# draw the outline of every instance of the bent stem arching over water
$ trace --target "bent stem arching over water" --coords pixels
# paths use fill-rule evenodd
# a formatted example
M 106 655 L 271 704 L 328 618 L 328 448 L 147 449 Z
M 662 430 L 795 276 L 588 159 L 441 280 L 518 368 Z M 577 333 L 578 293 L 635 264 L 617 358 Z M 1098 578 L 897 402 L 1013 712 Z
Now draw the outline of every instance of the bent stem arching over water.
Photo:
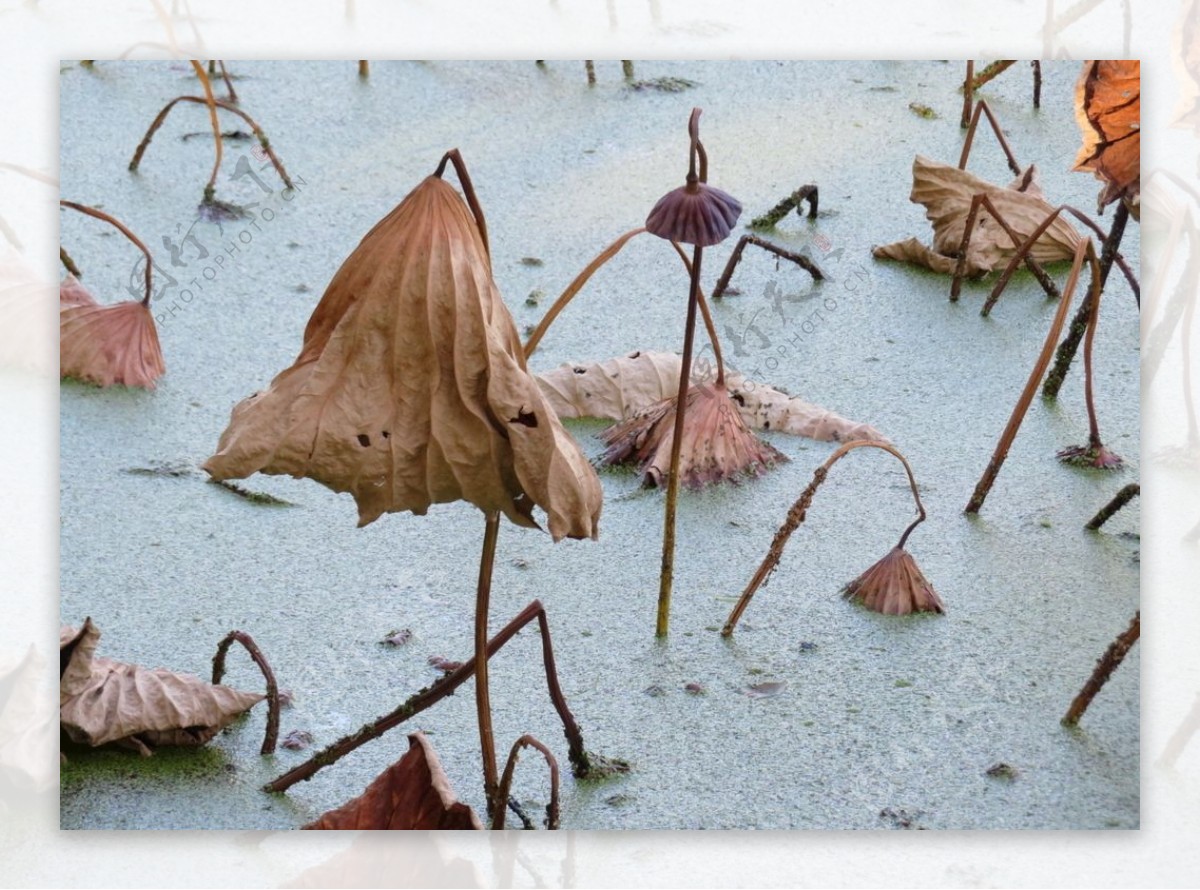
M 783 523 L 777 531 L 765 557 L 732 610 L 721 632 L 722 636 L 730 636 L 757 590 L 764 585 L 777 567 L 787 543 L 793 533 L 803 522 L 817 490 L 825 480 L 830 469 L 846 455 L 857 448 L 870 447 L 881 449 L 896 457 L 904 466 L 919 515 L 903 532 L 895 549 L 902 550 L 911 532 L 927 518 L 909 462 L 895 447 L 879 442 L 860 440 L 846 443 L 833 452 L 827 460 L 815 470 L 811 481 L 789 510 Z

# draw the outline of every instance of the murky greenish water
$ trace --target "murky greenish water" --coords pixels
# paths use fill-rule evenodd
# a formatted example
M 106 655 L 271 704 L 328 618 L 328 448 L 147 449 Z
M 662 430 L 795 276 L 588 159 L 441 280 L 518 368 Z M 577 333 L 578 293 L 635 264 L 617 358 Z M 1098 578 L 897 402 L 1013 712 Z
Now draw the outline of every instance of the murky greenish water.
M 771 237 L 815 257 L 831 276 L 817 288 L 799 271 L 750 250 L 735 282 L 743 293 L 713 307 L 732 362 L 744 371 L 884 431 L 911 459 L 930 516 L 908 545 L 950 610 L 941 618 L 889 619 L 846 604 L 837 591 L 891 547 L 913 512 L 901 469 L 887 454 L 858 452 L 835 467 L 775 574 L 728 643 L 716 633 L 791 503 L 834 445 L 769 435 L 791 461 L 760 480 L 682 497 L 672 633 L 665 643 L 653 638 L 663 499 L 626 474 L 602 473 L 606 499 L 599 542 L 563 542 L 506 524 L 501 534 L 492 610 L 494 629 L 536 596 L 548 605 L 562 684 L 592 750 L 631 761 L 630 774 L 598 784 L 563 782 L 564 828 L 894 828 L 905 816 L 923 828 L 1136 828 L 1139 823 L 1138 648 L 1100 694 L 1077 732 L 1058 721 L 1100 654 L 1138 608 L 1137 503 L 1093 535 L 1082 524 L 1139 470 L 1138 314 L 1126 283 L 1112 275 L 1095 348 L 1101 430 L 1130 467 L 1110 476 L 1065 468 L 1053 453 L 1087 438 L 1080 366 L 1055 405 L 1036 401 L 980 517 L 961 512 L 1021 389 L 1055 308 L 1021 272 L 989 320 L 977 315 L 989 285 L 973 282 L 954 306 L 945 278 L 870 259 L 871 245 L 928 232 L 922 209 L 908 202 L 913 154 L 954 161 L 961 143 L 958 63 L 638 62 L 638 77 L 683 77 L 698 85 L 678 94 L 626 89 L 617 62 L 599 62 L 600 83 L 588 89 L 581 63 L 375 63 L 364 85 L 351 63 L 232 63 L 244 107 L 262 123 L 300 188 L 284 202 L 273 172 L 230 180 L 247 143 L 227 142 L 219 197 L 258 205 L 259 223 L 192 224 L 213 153 L 204 138 L 179 139 L 208 125 L 201 107 L 180 107 L 151 145 L 138 176 L 125 168 L 147 122 L 169 97 L 197 89 L 186 67 L 168 63 L 106 63 L 62 72 L 62 195 L 116 212 L 143 236 L 178 282 L 156 305 L 168 372 L 154 393 L 61 386 L 62 621 L 97 621 L 103 655 L 206 674 L 216 642 L 232 627 L 252 632 L 295 698 L 281 729 L 310 731 L 320 747 L 393 707 L 436 677 L 428 657 L 467 655 L 483 516 L 465 503 L 432 508 L 429 516 L 391 515 L 359 531 L 352 501 L 311 482 L 259 476 L 245 484 L 296 506 L 256 506 L 194 476 L 134 476 L 129 468 L 201 463 L 213 450 L 233 405 L 293 361 L 305 321 L 334 271 L 363 235 L 455 146 L 463 150 L 489 220 L 497 283 L 523 328 L 602 246 L 634 225 L 685 173 L 687 112 L 701 105 L 712 182 L 743 200 L 746 221 L 804 182 L 819 183 L 822 215 L 815 223 L 789 216 Z M 357 793 L 407 748 L 400 728 L 283 795 L 267 796 L 259 786 L 311 752 L 259 757 L 263 706 L 201 751 L 163 751 L 148 761 L 123 752 L 72 752 L 61 786 L 63 828 L 293 828 Z M 678 349 L 687 284 L 667 246 L 642 238 L 605 269 L 557 323 L 532 363 L 538 369 L 640 349 Z M 1098 183 L 1068 170 L 1079 141 L 1071 106 L 1077 63 L 1047 64 L 1042 111 L 1031 110 L 1028 68 L 1019 65 L 984 90 L 1021 161 L 1038 163 L 1050 198 L 1093 209 Z M 545 692 L 536 633 L 524 631 L 493 661 L 492 694 L 500 749 L 528 731 L 549 742 L 566 766 L 566 746 Z M 412 721 L 430 736 L 459 794 L 478 809 L 482 801 L 471 685 Z M 71 214 L 61 235 L 101 298 L 124 296 L 134 256 L 120 239 Z M 536 806 L 549 794 L 543 768 L 526 756 L 515 794 Z M 1009 178 L 991 137 L 982 137 L 971 169 L 998 182 Z M 190 244 L 173 267 L 162 236 L 180 242 L 190 229 L 211 256 L 201 262 Z M 227 682 L 256 690 L 262 683 L 249 661 L 235 656 Z M 709 288 L 733 246 L 732 238 L 705 259 Z M 599 453 L 598 424 L 571 425 L 590 455 Z M 778 695 L 754 699 L 742 690 L 764 680 L 786 684 Z M 410 644 L 390 649 L 377 642 L 391 629 L 411 628 Z M 1012 781 L 985 774 L 998 761 L 1017 768 Z M 1130 225 L 1123 252 L 1138 257 L 1138 226 Z M 922 119 L 909 106 L 928 104 L 941 118 Z M 524 304 L 531 290 L 548 294 L 538 309 Z

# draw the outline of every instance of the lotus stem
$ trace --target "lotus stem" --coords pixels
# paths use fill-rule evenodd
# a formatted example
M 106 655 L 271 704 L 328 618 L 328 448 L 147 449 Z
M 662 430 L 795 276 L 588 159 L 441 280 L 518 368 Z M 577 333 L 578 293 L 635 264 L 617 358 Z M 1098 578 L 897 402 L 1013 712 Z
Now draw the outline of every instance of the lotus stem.
M 444 155 L 435 171 L 434 175 L 441 178 L 448 161 L 453 165 L 468 203 L 476 222 L 490 266 L 490 246 L 486 221 L 482 207 L 475 192 L 469 172 L 460 151 L 456 148 L 449 151 Z
M 974 79 L 974 60 L 967 60 L 966 67 L 966 73 L 962 89 L 963 97 L 963 108 L 959 126 L 964 129 L 970 127 L 972 113 L 973 99 L 973 92 L 971 85 Z
M 83 277 L 82 273 L 73 260 L 64 248 L 60 246 L 60 261 L 69 273 L 79 279 Z
M 968 80 L 970 91 L 976 91 L 1013 65 L 1016 60 L 997 60 L 986 66 L 978 75 Z
M 755 235 L 747 234 L 740 238 L 725 267 L 713 291 L 713 299 L 720 299 L 726 291 L 734 271 L 741 260 L 745 247 L 749 244 L 757 246 L 780 258 L 789 260 L 805 270 L 817 281 L 824 281 L 824 274 L 807 256 L 789 251 Z
M 592 60 L 585 60 L 585 70 L 587 78 L 587 83 L 589 87 L 596 85 L 596 75 L 594 63 Z
M 902 532 L 897 548 L 903 548 L 911 532 L 927 518 L 915 478 L 907 459 L 893 446 L 879 442 L 867 440 L 856 440 L 844 444 L 836 450 L 814 471 L 813 478 L 789 510 L 784 521 L 776 532 L 767 553 L 739 598 L 721 631 L 723 637 L 730 636 L 757 590 L 766 583 L 777 567 L 787 543 L 793 533 L 803 522 L 817 490 L 825 480 L 832 467 L 847 454 L 860 447 L 869 447 L 881 449 L 895 456 L 904 466 L 919 516 Z
M 985 100 L 980 100 L 975 107 L 970 122 L 960 157 L 959 169 L 965 170 L 981 114 L 985 115 L 1006 157 L 1010 170 L 1018 177 L 1021 173 L 1020 166 L 1000 127 L 999 123 Z
M 216 103 L 210 80 L 199 62 L 194 59 L 190 61 L 204 89 L 206 103 L 209 110 L 211 126 L 213 131 L 215 147 L 215 159 L 211 175 L 204 192 L 204 203 L 211 203 L 215 198 L 216 182 L 223 155 L 223 149 L 221 133 L 217 116 Z
M 280 705 L 278 688 L 275 676 L 265 656 L 249 634 L 239 630 L 232 630 L 222 639 L 213 658 L 212 684 L 216 685 L 220 683 L 225 673 L 225 663 L 228 650 L 235 640 L 245 648 L 264 676 L 266 683 L 268 710 L 266 730 L 260 753 L 265 756 L 275 752 L 280 720 Z
M 1043 395 L 1047 398 L 1056 398 L 1064 382 L 1083 335 L 1089 330 L 1093 313 L 1090 293 L 1080 306 L 1056 352 L 1054 365 L 1043 386 Z M 1118 250 L 1129 214 L 1123 201 L 1118 203 L 1110 232 L 1102 236 L 1104 240 L 1100 260 L 1101 291 L 1106 284 L 1109 273 L 1118 255 Z M 1135 294 L 1140 302 L 1140 296 L 1135 286 Z
M 690 385 L 691 360 L 698 303 L 703 248 L 697 244 L 694 248 L 691 270 L 691 280 L 677 400 L 664 517 L 663 549 L 656 623 L 656 637 L 663 638 L 669 633 L 669 620 L 674 568 L 676 518 L 679 483 L 679 467 L 687 402 L 687 391 Z
M 1117 637 L 1098 661 L 1092 674 L 1071 704 L 1062 722 L 1065 726 L 1076 726 L 1093 699 L 1124 659 L 1133 645 L 1140 638 L 1140 609 L 1133 618 L 1128 628 Z
M 298 782 L 308 780 L 320 770 L 445 698 L 475 674 L 476 658 L 473 654 L 457 668 L 415 694 L 391 712 L 362 727 L 356 732 L 333 743 L 301 764 L 264 786 L 264 791 L 283 792 Z M 568 706 L 558 681 L 548 620 L 542 602 L 534 599 L 490 640 L 485 657 L 491 658 L 522 629 L 532 621 L 537 620 L 542 643 L 543 661 L 549 695 L 563 725 L 574 775 L 578 778 L 590 777 L 595 769 L 591 756 L 585 749 L 581 731 Z
M 1134 498 L 1140 494 L 1140 485 L 1136 483 L 1130 483 L 1120 489 L 1110 502 L 1103 507 L 1086 525 L 1085 529 L 1091 531 L 1097 531 L 1117 512 Z
M 559 769 L 557 761 L 550 750 L 532 735 L 526 734 L 520 737 L 511 748 L 500 782 L 498 800 L 502 802 L 509 800 L 514 773 L 521 749 L 531 747 L 541 753 L 549 768 L 551 785 L 550 800 L 546 809 L 546 826 L 548 830 L 557 830 L 559 826 Z M 502 805 L 497 807 L 496 813 L 492 823 L 493 830 L 500 830 L 504 829 L 506 807 Z
M 257 122 L 245 111 L 222 100 L 214 100 L 216 107 L 230 112 L 238 116 L 249 125 L 272 164 L 280 176 L 286 188 L 293 189 L 294 185 L 282 163 L 275 153 L 265 132 Z M 183 102 L 208 105 L 207 98 L 188 96 L 179 96 L 167 103 L 152 122 L 136 149 L 128 167 L 130 171 L 136 172 L 152 138 L 165 121 L 172 108 L 178 103 Z
M 572 281 L 550 307 L 526 340 L 523 347 L 525 357 L 527 360 L 533 355 L 548 329 L 566 307 L 599 269 L 620 251 L 634 237 L 647 231 L 643 226 L 624 233 L 597 255 Z M 671 242 L 691 277 L 691 263 L 682 249 L 676 242 Z M 714 352 L 719 354 L 720 347 L 716 337 L 715 327 L 709 327 L 709 334 L 713 342 Z
M 358 75 L 360 79 L 365 80 L 369 78 L 369 60 L 358 60 Z
M 623 75 L 626 80 L 631 80 L 635 77 L 634 70 L 634 66 L 632 60 L 623 60 L 621 64 L 623 69 Z
M 1007 234 L 1014 248 L 1020 253 L 1026 266 L 1035 276 L 1050 299 L 1059 299 L 1061 295 L 1053 281 L 1043 267 L 1032 257 L 1032 247 L 1036 239 L 1031 239 L 1023 243 L 1019 235 L 1007 222 L 986 194 L 981 193 L 974 196 L 969 212 L 959 253 L 959 257 L 951 289 L 950 301 L 957 301 L 962 278 L 965 272 L 965 263 L 969 240 L 973 230 L 975 217 L 980 207 L 986 209 Z M 992 291 L 981 310 L 981 315 L 987 317 L 1000 295 L 1002 288 L 997 287 Z
M 150 303 L 152 292 L 152 274 L 153 258 L 149 250 L 141 240 L 124 224 L 110 215 L 93 207 L 66 200 L 60 200 L 60 206 L 66 207 L 108 223 L 116 228 L 144 254 L 146 260 L 144 277 L 145 287 L 145 295 L 142 301 L 142 305 L 148 307 Z
M 1033 70 L 1033 105 L 1034 109 L 1040 109 L 1041 101 L 1042 79 L 1042 70 L 1040 60 L 1034 60 L 1030 63 Z
M 484 777 L 484 786 L 488 817 L 503 821 L 503 798 L 498 797 L 498 774 L 490 704 L 487 649 L 488 643 L 487 629 L 490 592 L 500 518 L 498 510 L 486 513 L 486 525 L 478 579 L 474 634 L 476 703 Z
M 699 308 L 712 346 L 717 367 L 716 386 L 723 387 L 725 383 L 725 368 L 722 350 L 714 321 L 707 301 L 701 287 L 698 291 Z M 670 241 L 673 247 L 690 275 L 692 268 L 691 262 L 678 242 Z
M 1092 262 L 1092 292 L 1099 288 L 1099 272 L 1094 249 L 1090 239 L 1083 239 L 1076 247 L 1071 271 L 1055 316 L 1051 324 L 1039 356 L 988 464 L 965 510 L 969 514 L 978 513 L 992 486 L 1031 402 L 1039 384 L 1049 364 L 1054 346 L 1067 314 L 1085 258 Z
M 801 215 L 801 206 L 806 199 L 809 204 L 808 219 L 813 220 L 817 218 L 819 197 L 817 184 L 806 184 L 783 199 L 763 215 L 752 220 L 749 227 L 755 229 L 772 228 L 790 212 L 794 209 Z
M 228 95 L 228 101 L 235 104 L 239 102 L 239 100 L 223 60 L 218 60 L 218 64 L 221 76 L 226 87 Z

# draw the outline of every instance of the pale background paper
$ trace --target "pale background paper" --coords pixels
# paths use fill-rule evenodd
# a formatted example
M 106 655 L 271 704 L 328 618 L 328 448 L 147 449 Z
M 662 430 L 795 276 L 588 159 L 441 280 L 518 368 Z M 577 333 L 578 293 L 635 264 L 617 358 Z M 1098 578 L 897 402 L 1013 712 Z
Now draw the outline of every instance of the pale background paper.
M 1004 833 L 723 833 L 657 832 L 391 836 L 237 832 L 123 833 L 57 831 L 52 675 L 23 685 L 25 713 L 0 713 L 0 766 L 19 766 L 32 787 L 0 796 L 0 815 L 16 838 L 0 851 L 0 886 L 791 886 L 880 885 L 1195 886 L 1200 877 L 1200 739 L 1193 738 L 1177 757 L 1164 756 L 1200 706 L 1198 566 L 1196 475 L 1153 457 L 1185 436 L 1179 336 L 1175 334 L 1152 386 L 1143 386 L 1143 592 L 1146 632 L 1143 639 L 1142 828 L 1140 832 Z M 120 3 L 0 0 L 0 161 L 56 176 L 58 59 L 185 56 L 237 58 L 854 58 L 1135 57 L 1143 59 L 1145 291 L 1163 286 L 1163 305 L 1181 283 L 1189 239 L 1197 234 L 1191 197 L 1154 171 L 1169 170 L 1197 188 L 1200 143 L 1194 126 L 1174 123 L 1197 99 L 1178 35 L 1200 29 L 1195 0 L 1083 0 L 1074 4 L 1015 0 L 977 2 L 727 3 L 714 0 L 533 0 L 505 3 L 424 0 L 300 3 L 192 0 L 190 22 L 184 4 L 125 1 Z M 30 268 L 19 274 L 11 250 L 0 256 L 4 283 L 21 274 L 42 284 L 44 299 L 0 294 L 0 354 L 22 371 L 5 376 L 0 396 L 0 671 L 6 672 L 34 647 L 34 658 L 51 659 L 57 616 L 57 394 L 52 254 L 57 237 L 56 186 L 0 171 L 0 216 L 19 232 Z M 52 730 L 14 742 L 14 734 L 41 717 Z M 1196 280 L 1181 285 L 1195 299 Z M 1143 335 L 1158 320 L 1143 318 Z

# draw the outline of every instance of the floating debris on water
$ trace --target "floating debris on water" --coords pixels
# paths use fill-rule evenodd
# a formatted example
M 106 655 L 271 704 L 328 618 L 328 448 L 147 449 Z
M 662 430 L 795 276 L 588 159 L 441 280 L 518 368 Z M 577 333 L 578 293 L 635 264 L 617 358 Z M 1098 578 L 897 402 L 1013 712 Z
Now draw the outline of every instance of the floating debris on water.
M 670 93 L 679 93 L 698 86 L 697 82 L 678 77 L 660 77 L 652 79 L 635 81 L 629 84 L 628 89 L 635 91 L 654 91 Z

